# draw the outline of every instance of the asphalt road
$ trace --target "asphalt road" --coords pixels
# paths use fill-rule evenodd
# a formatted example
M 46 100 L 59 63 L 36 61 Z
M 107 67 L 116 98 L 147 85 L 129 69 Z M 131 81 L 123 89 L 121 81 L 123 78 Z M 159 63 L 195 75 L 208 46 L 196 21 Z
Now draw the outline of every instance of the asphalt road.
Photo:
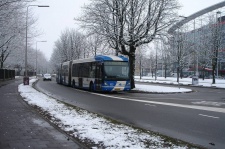
M 62 85 L 58 85 L 55 81 L 44 81 L 40 80 L 35 86 L 40 90 L 60 100 L 88 110 L 92 112 L 98 113 L 126 123 L 169 136 L 206 147 L 207 148 L 212 148 L 221 149 L 225 148 L 225 90 L 223 89 L 200 88 L 183 86 L 185 88 L 190 88 L 195 91 L 188 93 L 166 94 L 133 93 L 113 93 L 103 94 L 93 93 L 68 87 Z

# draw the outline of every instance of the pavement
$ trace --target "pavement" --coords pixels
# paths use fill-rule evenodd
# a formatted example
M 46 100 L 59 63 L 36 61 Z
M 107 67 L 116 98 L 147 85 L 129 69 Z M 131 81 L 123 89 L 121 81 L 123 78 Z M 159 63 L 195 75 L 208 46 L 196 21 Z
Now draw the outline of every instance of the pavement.
M 57 128 L 41 115 L 33 108 L 26 104 L 18 92 L 18 85 L 22 83 L 22 79 L 14 79 L 16 80 L 0 81 L 0 149 L 81 149 L 86 148 L 75 140 Z

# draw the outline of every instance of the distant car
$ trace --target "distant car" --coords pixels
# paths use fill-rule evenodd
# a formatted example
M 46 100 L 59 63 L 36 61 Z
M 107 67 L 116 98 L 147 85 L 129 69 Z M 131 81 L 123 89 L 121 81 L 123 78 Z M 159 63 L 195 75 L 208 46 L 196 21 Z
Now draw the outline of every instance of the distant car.
M 51 75 L 49 74 L 44 74 L 43 79 L 43 81 L 48 80 L 52 81 L 51 80 Z

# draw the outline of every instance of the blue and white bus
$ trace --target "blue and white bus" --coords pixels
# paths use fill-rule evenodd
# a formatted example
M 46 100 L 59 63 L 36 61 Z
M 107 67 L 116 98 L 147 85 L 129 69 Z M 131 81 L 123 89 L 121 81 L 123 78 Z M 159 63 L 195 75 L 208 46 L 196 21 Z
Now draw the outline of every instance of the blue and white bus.
M 95 58 L 82 59 L 70 61 L 65 62 L 60 65 L 59 74 L 58 72 L 57 82 L 64 85 L 71 86 L 75 88 L 87 89 L 91 91 L 106 91 L 110 92 L 115 91 L 129 91 L 131 88 L 130 84 L 129 69 L 129 65 L 128 58 L 121 56 L 116 56 L 101 55 L 97 56 L 93 57 Z

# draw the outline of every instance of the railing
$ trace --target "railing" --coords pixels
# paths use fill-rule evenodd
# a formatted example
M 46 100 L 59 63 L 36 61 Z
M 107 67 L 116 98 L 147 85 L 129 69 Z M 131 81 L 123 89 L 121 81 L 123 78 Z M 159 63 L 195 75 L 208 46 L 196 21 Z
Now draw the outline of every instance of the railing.
M 0 70 L 0 80 L 13 79 L 15 79 L 15 70 L 1 69 Z

